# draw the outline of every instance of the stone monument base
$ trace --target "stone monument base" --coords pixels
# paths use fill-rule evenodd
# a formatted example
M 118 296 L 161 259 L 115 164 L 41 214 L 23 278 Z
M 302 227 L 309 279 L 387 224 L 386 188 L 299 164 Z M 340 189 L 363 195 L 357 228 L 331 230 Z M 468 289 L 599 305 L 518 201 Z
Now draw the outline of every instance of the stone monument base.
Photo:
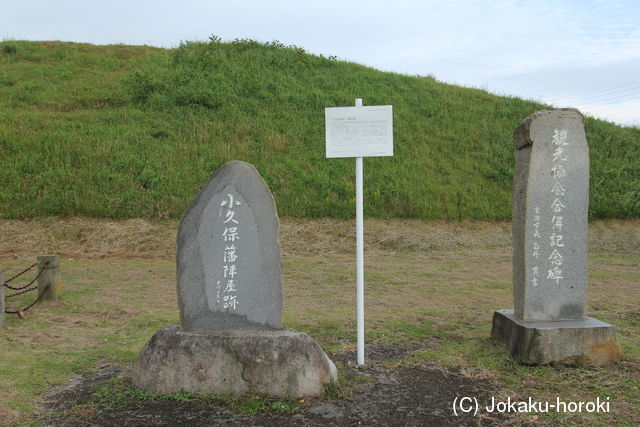
M 156 333 L 143 348 L 134 366 L 133 381 L 136 386 L 145 391 L 160 394 L 176 393 L 182 390 L 204 394 L 234 395 L 251 394 L 275 397 L 302 397 L 323 394 L 325 384 L 338 379 L 335 366 L 315 341 L 304 333 L 289 329 L 265 330 L 200 331 L 194 332 L 182 331 L 179 324 L 167 326 Z
M 516 317 L 513 310 L 499 310 L 494 312 L 491 335 L 492 339 L 509 347 L 512 357 L 521 363 L 533 365 L 542 365 L 554 362 L 574 363 L 578 362 L 594 366 L 602 366 L 621 359 L 621 351 L 612 325 L 589 317 L 582 320 L 550 321 L 526 321 Z

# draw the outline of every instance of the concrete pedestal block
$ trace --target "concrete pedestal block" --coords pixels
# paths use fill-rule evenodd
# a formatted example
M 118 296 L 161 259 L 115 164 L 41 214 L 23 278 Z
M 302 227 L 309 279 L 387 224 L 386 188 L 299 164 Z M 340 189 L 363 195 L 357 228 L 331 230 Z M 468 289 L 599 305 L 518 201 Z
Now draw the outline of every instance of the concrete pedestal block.
M 621 351 L 612 325 L 589 317 L 579 320 L 555 321 L 527 321 L 520 319 L 514 315 L 514 310 L 499 310 L 494 312 L 491 336 L 493 340 L 506 345 L 510 350 L 512 357 L 523 364 L 542 365 L 554 362 L 580 362 L 594 366 L 603 366 L 621 359 Z
M 38 283 L 38 297 L 43 294 L 41 300 L 57 300 L 60 292 L 57 279 L 59 274 L 60 261 L 59 256 L 54 254 L 55 255 L 41 255 L 37 257 L 37 268 L 43 271 L 39 274 Z
M 275 397 L 303 397 L 323 394 L 325 384 L 337 379 L 336 367 L 313 339 L 304 333 L 288 329 L 266 330 L 183 331 L 178 324 L 167 326 L 156 333 L 141 351 L 133 371 L 133 383 L 144 391 L 161 394 L 174 393 L 182 390 L 204 394 L 234 395 L 251 394 Z

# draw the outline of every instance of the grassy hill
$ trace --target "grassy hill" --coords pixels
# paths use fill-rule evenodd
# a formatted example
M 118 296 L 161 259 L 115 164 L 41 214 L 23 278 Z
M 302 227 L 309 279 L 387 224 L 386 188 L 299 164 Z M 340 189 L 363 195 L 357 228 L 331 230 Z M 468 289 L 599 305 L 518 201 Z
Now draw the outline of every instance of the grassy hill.
M 185 43 L 172 51 L 144 46 L 98 46 L 75 43 L 4 41 L 0 47 L 0 218 L 21 218 L 55 215 L 84 215 L 98 217 L 179 217 L 210 173 L 229 160 L 240 159 L 254 163 L 274 193 L 280 215 L 298 217 L 350 217 L 354 215 L 354 159 L 324 159 L 324 107 L 353 105 L 355 97 L 363 98 L 365 105 L 388 104 L 394 105 L 395 157 L 365 159 L 365 215 L 374 217 L 510 219 L 514 128 L 528 115 L 547 106 L 515 98 L 495 96 L 484 91 L 443 84 L 434 79 L 382 72 L 360 65 L 308 54 L 303 49 L 246 40 L 222 43 L 214 37 L 208 42 Z M 622 128 L 600 120 L 589 119 L 585 122 L 591 157 L 591 218 L 640 217 L 640 128 Z

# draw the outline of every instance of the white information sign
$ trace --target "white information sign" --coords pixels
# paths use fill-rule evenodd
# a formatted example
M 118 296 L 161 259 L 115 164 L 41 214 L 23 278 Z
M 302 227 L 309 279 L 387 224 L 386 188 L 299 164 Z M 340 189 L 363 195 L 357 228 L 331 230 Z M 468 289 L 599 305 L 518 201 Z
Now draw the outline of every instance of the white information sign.
M 362 99 L 355 99 L 356 107 L 333 107 L 325 108 L 326 135 L 326 158 L 355 157 L 356 205 L 356 296 L 357 340 L 357 362 L 360 367 L 365 364 L 364 297 L 364 226 L 363 203 L 363 157 L 380 156 L 393 156 L 393 142 L 392 105 L 362 107 Z
M 355 157 L 393 156 L 393 139 L 392 108 L 391 104 L 383 106 L 343 107 L 333 107 L 325 108 L 326 136 L 326 158 Z

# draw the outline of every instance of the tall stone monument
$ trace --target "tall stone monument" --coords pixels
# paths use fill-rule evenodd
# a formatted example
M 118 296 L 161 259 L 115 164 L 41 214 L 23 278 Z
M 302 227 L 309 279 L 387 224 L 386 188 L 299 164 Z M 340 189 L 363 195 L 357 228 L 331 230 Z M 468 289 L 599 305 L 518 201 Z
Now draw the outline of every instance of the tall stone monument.
M 553 362 L 579 360 L 585 363 L 600 366 L 620 359 L 620 349 L 611 325 L 586 316 L 587 290 L 587 266 L 589 179 L 589 154 L 584 129 L 584 117 L 575 109 L 540 110 L 525 119 L 515 131 L 515 165 L 513 191 L 513 272 L 514 310 L 500 310 L 495 312 L 493 318 L 492 339 L 508 345 L 514 358 L 525 364 L 545 364 Z
M 201 393 L 230 395 L 255 394 L 279 397 L 287 396 L 296 397 L 322 394 L 325 384 L 337 379 L 336 368 L 316 342 L 304 333 L 282 328 L 281 322 L 283 305 L 279 237 L 279 222 L 273 198 L 266 184 L 252 165 L 246 162 L 234 161 L 219 169 L 195 198 L 181 218 L 177 240 L 177 289 L 181 324 L 167 326 L 154 335 L 143 349 L 134 367 L 133 381 L 141 389 L 155 393 L 172 393 L 182 390 Z

